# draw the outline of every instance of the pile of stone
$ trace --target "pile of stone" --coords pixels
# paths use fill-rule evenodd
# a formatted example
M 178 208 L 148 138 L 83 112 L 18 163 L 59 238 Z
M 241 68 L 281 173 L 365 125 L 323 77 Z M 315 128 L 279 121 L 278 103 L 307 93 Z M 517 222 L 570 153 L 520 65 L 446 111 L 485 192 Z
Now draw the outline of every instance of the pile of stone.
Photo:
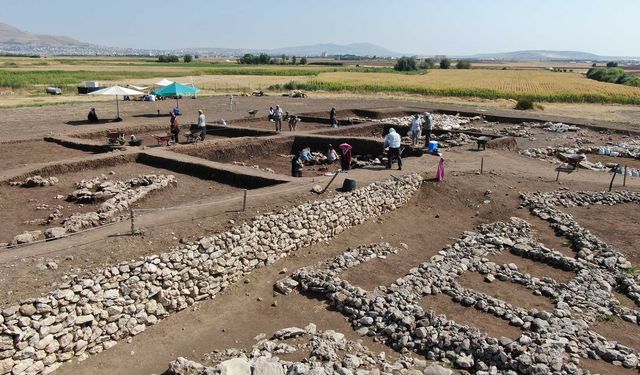
M 121 220 L 118 214 L 129 209 L 132 204 L 144 198 L 149 194 L 155 191 L 164 189 L 177 182 L 175 175 L 152 175 L 143 175 L 124 181 L 109 181 L 103 182 L 97 185 L 98 191 L 94 193 L 95 200 L 107 198 L 98 208 L 96 211 L 84 213 L 75 213 L 63 221 L 63 226 L 66 231 L 72 233 L 88 228 L 102 225 L 109 222 Z
M 613 290 L 619 290 L 640 305 L 640 278 L 629 272 L 631 265 L 620 253 L 577 224 L 573 217 L 559 210 L 557 206 L 579 206 L 598 204 L 640 203 L 640 193 L 620 192 L 613 193 L 587 192 L 562 192 L 523 194 L 523 206 L 542 219 L 548 221 L 555 230 L 573 243 L 577 253 L 574 259 L 540 244 L 531 236 L 529 224 L 522 219 L 512 218 L 510 222 L 481 226 L 477 232 L 467 232 L 453 244 L 443 249 L 429 261 L 411 269 L 407 275 L 388 286 L 381 286 L 369 292 L 340 278 L 340 273 L 361 263 L 399 251 L 386 244 L 374 244 L 350 250 L 330 261 L 296 271 L 292 278 L 279 281 L 276 285 L 277 290 L 290 293 L 293 288 L 324 295 L 335 309 L 344 314 L 358 334 L 370 336 L 383 341 L 397 351 L 413 351 L 424 354 L 427 359 L 448 362 L 476 374 L 583 374 L 580 364 L 581 358 L 594 358 L 627 368 L 640 368 L 638 351 L 610 340 L 589 329 L 590 325 L 609 317 L 616 317 L 640 325 L 640 312 L 621 305 L 612 294 Z M 420 307 L 421 299 L 444 292 L 455 302 L 493 315 L 522 330 L 522 334 L 516 339 L 490 337 L 474 328 L 456 323 L 432 311 L 426 311 Z M 536 294 L 550 298 L 556 306 L 553 311 L 524 309 L 460 285 L 456 279 L 465 272 L 480 272 L 488 283 L 497 280 L 521 284 Z M 505 251 L 575 273 L 575 277 L 566 283 L 560 283 L 550 278 L 537 278 L 519 271 L 516 264 L 496 264 L 486 258 Z
M 452 132 L 450 133 L 445 133 L 436 137 L 441 147 L 457 147 L 465 145 L 476 142 L 477 137 L 471 136 L 464 133 L 456 133 Z
M 82 278 L 73 277 L 67 282 L 58 284 L 59 289 L 42 297 L 24 300 L 19 305 L 6 308 L 0 315 L 0 369 L 0 373 L 47 373 L 74 357 L 84 357 L 112 347 L 120 340 L 137 335 L 160 320 L 201 300 L 213 298 L 235 282 L 244 278 L 256 268 L 272 264 L 290 253 L 319 242 L 329 240 L 346 229 L 394 210 L 407 203 L 421 185 L 422 178 L 415 174 L 402 177 L 402 181 L 391 180 L 375 183 L 327 200 L 310 202 L 276 213 L 261 215 L 230 230 L 205 237 L 195 243 L 179 245 L 168 252 L 100 269 Z
M 41 176 L 38 175 L 29 177 L 22 181 L 15 181 L 9 182 L 10 186 L 18 186 L 26 188 L 37 187 L 51 186 L 55 185 L 59 182 L 58 178 L 53 176 L 45 178 Z
M 54 239 L 63 237 L 70 233 L 78 232 L 83 229 L 100 226 L 110 222 L 118 221 L 122 219 L 121 213 L 128 210 L 131 205 L 157 190 L 163 189 L 177 182 L 174 175 L 142 175 L 125 181 L 105 181 L 93 186 L 99 191 L 93 192 L 85 188 L 74 191 L 67 197 L 67 201 L 74 201 L 79 203 L 94 202 L 101 200 L 105 200 L 95 211 L 80 213 L 75 213 L 62 221 L 62 226 L 47 228 L 44 232 L 45 239 Z M 10 245 L 14 246 L 34 242 L 41 239 L 42 231 L 27 231 L 14 237 Z M 56 210 L 43 222 L 44 226 L 61 216 L 60 210 Z
M 465 117 L 458 115 L 436 114 L 431 114 L 433 123 L 433 129 L 452 130 L 460 129 L 463 126 L 470 124 L 472 122 L 482 120 L 482 117 L 478 116 L 472 117 Z M 405 116 L 403 117 L 397 117 L 387 118 L 380 120 L 373 120 L 371 121 L 402 126 L 410 126 L 414 118 L 413 116 Z
M 209 355 L 207 359 L 212 365 L 208 366 L 180 357 L 170 363 L 167 374 L 177 375 L 224 374 L 244 375 L 259 374 L 279 375 L 292 374 L 333 374 L 396 373 L 435 374 L 450 375 L 452 371 L 437 364 L 427 365 L 427 361 L 408 357 L 401 357 L 393 362 L 389 361 L 384 352 L 374 353 L 360 343 L 345 339 L 345 334 L 331 330 L 318 331 L 315 324 L 311 323 L 304 328 L 290 327 L 277 331 L 270 339 L 262 338 L 247 352 L 235 349 L 230 349 Z M 292 353 L 306 353 L 305 358 L 294 361 L 283 360 L 279 356 Z
M 556 156 L 561 152 L 556 148 L 550 146 L 545 148 L 533 148 L 523 149 L 519 151 L 519 154 L 525 156 L 553 163 L 558 163 L 556 164 L 563 163 Z
M 254 165 L 250 166 L 248 165 L 244 162 L 240 162 L 234 161 L 233 163 L 234 165 L 243 166 L 248 166 L 255 169 L 265 172 L 270 173 L 275 173 L 275 172 L 272 168 L 264 167 L 266 168 L 261 167 L 258 165 Z
M 577 126 L 560 123 L 546 122 L 542 127 L 545 131 L 560 133 L 562 133 L 571 131 L 575 132 L 581 129 Z

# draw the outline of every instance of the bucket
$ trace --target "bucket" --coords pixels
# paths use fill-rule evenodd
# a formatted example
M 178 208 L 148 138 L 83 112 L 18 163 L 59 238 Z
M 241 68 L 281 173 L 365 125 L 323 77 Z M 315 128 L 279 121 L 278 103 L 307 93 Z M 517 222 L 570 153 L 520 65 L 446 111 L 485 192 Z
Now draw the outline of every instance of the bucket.
M 428 148 L 428 152 L 434 152 L 438 151 L 438 142 L 436 141 L 429 141 Z
M 344 192 L 348 192 L 352 191 L 356 189 L 356 182 L 354 179 L 346 178 L 343 183 L 342 191 Z

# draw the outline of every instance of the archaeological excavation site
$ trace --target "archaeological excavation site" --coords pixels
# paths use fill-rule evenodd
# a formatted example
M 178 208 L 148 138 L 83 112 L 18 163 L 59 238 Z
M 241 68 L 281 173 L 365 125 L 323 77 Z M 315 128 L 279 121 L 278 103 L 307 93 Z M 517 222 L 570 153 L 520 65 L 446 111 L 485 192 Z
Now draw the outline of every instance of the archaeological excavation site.
M 181 102 L 179 139 L 169 140 L 165 103 L 121 102 L 124 121 L 89 125 L 72 119 L 87 107 L 75 104 L 0 110 L 0 222 L 0 374 L 245 374 L 249 375 L 322 374 L 476 374 L 481 375 L 640 374 L 640 131 L 624 125 L 510 110 L 475 110 L 470 107 L 391 99 L 326 99 L 265 96 L 237 98 L 237 107 L 229 108 L 226 97 L 202 97 Z M 279 132 L 265 110 L 277 102 L 292 115 Z M 416 136 L 412 121 L 429 117 L 433 128 Z M 399 134 L 401 165 L 392 156 L 389 139 Z M 199 108 L 208 116 L 203 138 L 197 125 Z M 112 103 L 96 102 L 98 112 L 109 112 Z

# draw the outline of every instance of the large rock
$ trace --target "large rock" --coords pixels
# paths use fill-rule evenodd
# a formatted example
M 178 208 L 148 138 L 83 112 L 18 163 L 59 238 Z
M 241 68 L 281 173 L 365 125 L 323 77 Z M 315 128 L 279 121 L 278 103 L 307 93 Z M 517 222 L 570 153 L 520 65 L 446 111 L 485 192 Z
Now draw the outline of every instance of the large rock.
M 221 375 L 251 375 L 251 366 L 249 362 L 244 358 L 235 358 L 224 361 L 217 366 Z
M 285 371 L 283 369 L 282 365 L 278 362 L 273 360 L 269 360 L 265 358 L 259 358 L 254 362 L 253 367 L 253 371 L 252 375 L 285 375 Z

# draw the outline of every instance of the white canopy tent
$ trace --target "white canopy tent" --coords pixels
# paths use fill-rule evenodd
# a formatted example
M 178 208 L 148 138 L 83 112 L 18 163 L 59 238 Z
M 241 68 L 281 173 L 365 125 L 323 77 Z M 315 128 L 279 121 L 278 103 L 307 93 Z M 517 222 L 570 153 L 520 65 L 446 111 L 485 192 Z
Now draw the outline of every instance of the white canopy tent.
M 155 85 L 163 87 L 165 87 L 175 82 L 166 79 L 162 79 L 161 81 L 155 83 Z
M 119 112 L 119 106 L 118 97 L 119 95 L 123 96 L 128 95 L 144 95 L 143 92 L 119 86 L 116 85 L 89 93 L 89 95 L 107 95 L 116 97 L 117 111 L 117 119 L 121 120 Z
M 150 87 L 146 86 L 142 87 L 138 86 L 130 85 L 128 87 L 132 89 L 140 91 L 144 91 L 148 89 Z

